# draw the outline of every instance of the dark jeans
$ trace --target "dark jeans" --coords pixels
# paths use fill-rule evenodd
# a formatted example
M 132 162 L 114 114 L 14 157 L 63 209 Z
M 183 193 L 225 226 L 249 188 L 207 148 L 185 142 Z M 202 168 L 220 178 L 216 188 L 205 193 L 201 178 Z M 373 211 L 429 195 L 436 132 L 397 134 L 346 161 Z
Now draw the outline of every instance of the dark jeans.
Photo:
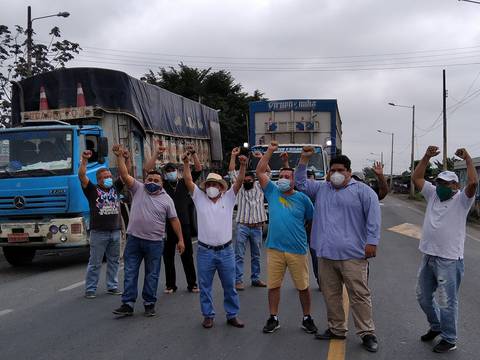
M 167 226 L 167 238 L 163 255 L 165 267 L 166 288 L 177 290 L 176 281 L 175 258 L 176 251 L 176 247 L 178 240 L 176 235 L 171 226 Z M 193 251 L 190 227 L 190 225 L 182 226 L 182 230 L 185 246 L 185 250 L 181 257 L 182 263 L 186 278 L 187 284 L 189 290 L 197 286 L 196 280 L 197 282 L 193 255 Z
M 145 240 L 128 234 L 127 242 L 124 254 L 124 290 L 122 298 L 122 302 L 133 307 L 138 295 L 138 280 L 139 270 L 142 260 L 144 261 L 145 272 L 142 296 L 144 301 L 144 305 L 148 305 L 155 304 L 157 300 L 156 296 L 162 256 L 164 245 L 164 241 L 157 241 Z

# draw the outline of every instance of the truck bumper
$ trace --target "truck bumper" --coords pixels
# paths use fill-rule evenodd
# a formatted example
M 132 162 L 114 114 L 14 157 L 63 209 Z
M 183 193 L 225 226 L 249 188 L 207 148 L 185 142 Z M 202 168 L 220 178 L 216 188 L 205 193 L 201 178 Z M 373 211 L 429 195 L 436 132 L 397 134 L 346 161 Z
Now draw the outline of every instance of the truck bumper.
M 85 223 L 83 217 L 76 217 L 74 218 L 56 218 L 48 220 L 41 220 L 37 221 L 27 220 L 21 220 L 13 222 L 0 222 L 0 246 L 4 247 L 6 246 L 42 248 L 65 248 L 84 247 L 88 245 L 88 238 Z

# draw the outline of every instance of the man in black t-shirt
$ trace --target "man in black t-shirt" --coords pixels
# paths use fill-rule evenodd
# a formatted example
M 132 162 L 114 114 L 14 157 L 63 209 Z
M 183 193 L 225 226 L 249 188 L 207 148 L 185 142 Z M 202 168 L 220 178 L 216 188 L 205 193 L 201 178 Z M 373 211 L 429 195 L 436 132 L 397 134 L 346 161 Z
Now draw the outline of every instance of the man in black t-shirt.
M 168 163 L 163 167 L 165 175 L 163 185 L 164 189 L 173 200 L 177 214 L 181 224 L 185 247 L 185 251 L 181 255 L 181 259 L 187 282 L 187 287 L 188 291 L 197 293 L 199 290 L 197 284 L 196 274 L 193 256 L 193 249 L 191 235 L 191 211 L 192 199 L 187 189 L 183 178 L 179 178 L 176 164 L 172 163 Z M 165 267 L 166 287 L 164 292 L 168 294 L 174 293 L 177 289 L 176 283 L 175 256 L 176 245 L 178 240 L 173 229 L 169 223 L 166 224 L 167 238 L 164 249 L 163 256 Z M 192 172 L 193 181 L 196 181 L 201 175 L 202 166 L 193 146 L 188 144 L 185 149 L 192 157 L 194 161 L 194 169 Z M 144 171 L 150 171 L 155 167 L 155 163 L 158 156 L 167 150 L 159 144 L 150 160 L 145 163 Z
M 81 159 L 81 163 L 78 174 L 84 194 L 89 202 L 90 214 L 90 223 L 89 227 L 90 233 L 90 256 L 86 274 L 85 297 L 89 299 L 95 298 L 103 257 L 106 256 L 107 262 L 107 271 L 106 275 L 107 293 L 115 295 L 121 295 L 122 293 L 118 288 L 118 273 L 120 253 L 120 232 L 121 226 L 120 203 L 120 196 L 113 182 L 111 173 L 108 169 L 104 168 L 99 169 L 96 174 L 97 181 L 97 185 L 93 184 L 86 175 L 86 168 L 88 161 L 92 155 L 91 150 L 87 150 L 82 153 Z

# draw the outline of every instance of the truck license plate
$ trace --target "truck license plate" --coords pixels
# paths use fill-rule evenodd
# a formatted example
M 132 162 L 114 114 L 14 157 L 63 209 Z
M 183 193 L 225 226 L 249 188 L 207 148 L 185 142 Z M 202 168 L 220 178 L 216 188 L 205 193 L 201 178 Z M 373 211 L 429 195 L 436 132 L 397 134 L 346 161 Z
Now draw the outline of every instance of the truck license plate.
M 29 241 L 29 237 L 28 233 L 15 233 L 11 234 L 8 234 L 8 243 L 18 243 L 27 242 Z

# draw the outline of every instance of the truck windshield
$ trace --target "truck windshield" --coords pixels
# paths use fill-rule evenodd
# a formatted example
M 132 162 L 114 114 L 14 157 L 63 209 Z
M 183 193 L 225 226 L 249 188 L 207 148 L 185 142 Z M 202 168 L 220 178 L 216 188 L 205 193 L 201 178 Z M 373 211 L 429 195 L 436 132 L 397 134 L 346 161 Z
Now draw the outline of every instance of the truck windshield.
M 47 176 L 68 174 L 72 172 L 72 130 L 37 130 L 35 131 L 10 131 L 0 132 L 0 178 L 13 177 L 38 176 Z

